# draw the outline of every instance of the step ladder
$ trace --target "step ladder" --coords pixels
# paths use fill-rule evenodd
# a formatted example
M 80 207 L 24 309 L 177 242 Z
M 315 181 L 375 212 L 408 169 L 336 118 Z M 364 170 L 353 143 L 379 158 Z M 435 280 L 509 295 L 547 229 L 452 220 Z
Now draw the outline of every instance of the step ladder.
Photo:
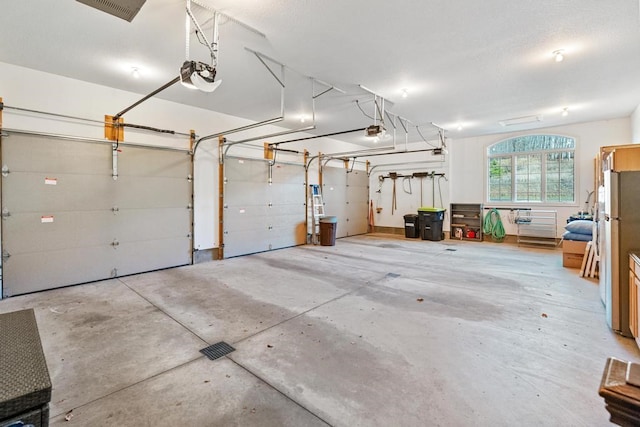
M 321 194 L 319 185 L 310 184 L 310 196 L 307 205 L 307 224 L 308 242 L 315 245 L 319 244 L 319 236 L 320 232 L 319 228 L 320 218 L 325 216 L 323 199 Z

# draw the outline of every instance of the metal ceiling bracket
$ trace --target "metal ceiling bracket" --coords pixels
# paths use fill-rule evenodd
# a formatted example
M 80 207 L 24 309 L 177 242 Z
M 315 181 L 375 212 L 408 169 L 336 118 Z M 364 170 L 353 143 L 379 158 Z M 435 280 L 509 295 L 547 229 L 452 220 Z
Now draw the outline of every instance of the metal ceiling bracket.
M 286 88 L 284 81 L 284 71 L 285 65 L 282 63 L 272 58 L 257 51 L 251 49 L 245 46 L 245 50 L 246 50 L 254 54 L 258 59 L 262 63 L 281 86 L 282 88 Z M 271 68 L 264 60 L 268 60 L 277 64 L 280 65 L 281 71 L 281 78 L 279 78 Z
M 315 99 L 331 91 L 331 90 L 335 90 L 343 94 L 347 94 L 345 93 L 347 92 L 331 84 L 315 78 L 311 77 L 312 83 L 316 82 L 325 86 L 329 88 L 316 95 L 315 92 L 311 98 Z

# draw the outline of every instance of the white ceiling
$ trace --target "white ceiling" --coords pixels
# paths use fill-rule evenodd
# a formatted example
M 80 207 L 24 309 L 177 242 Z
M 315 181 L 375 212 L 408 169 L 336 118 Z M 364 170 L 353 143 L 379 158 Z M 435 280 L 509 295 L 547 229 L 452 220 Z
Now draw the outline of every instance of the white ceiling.
M 316 98 L 316 134 L 360 128 L 373 123 L 357 107 L 354 100 L 358 99 L 367 114 L 374 115 L 373 96 L 357 86 L 362 85 L 387 99 L 386 109 L 411 121 L 409 141 L 419 141 L 416 125 L 429 140 L 436 134 L 432 122 L 447 129 L 446 136 L 454 138 L 629 116 L 640 102 L 640 16 L 638 0 L 548 0 L 526 1 L 502 0 L 408 0 L 397 2 L 378 0 L 198 0 L 263 33 L 266 38 L 229 19 L 221 18 L 218 76 L 223 82 L 219 89 L 210 94 L 187 90 L 178 84 L 160 93 L 157 97 L 260 121 L 280 115 L 279 85 L 248 48 L 256 50 L 286 65 L 285 127 L 294 128 L 311 124 L 298 122 L 301 113 L 311 114 L 311 76 L 345 90 L 346 95 L 334 90 Z M 72 0 L 0 1 L 0 61 L 139 93 L 144 96 L 175 77 L 185 57 L 185 0 L 148 0 L 131 24 Z M 503 128 L 498 122 L 505 119 L 542 114 L 543 122 Z M 208 62 L 208 51 L 191 36 L 190 58 Z M 193 4 L 198 19 L 209 33 L 211 12 Z M 565 61 L 553 62 L 552 50 L 565 49 Z M 345 135 L 345 140 L 364 143 L 360 133 Z M 130 72 L 132 67 L 138 67 L 143 77 L 134 80 Z M 316 83 L 315 95 L 328 88 Z M 410 95 L 405 99 L 400 95 L 405 87 Z M 566 106 L 570 115 L 560 115 Z M 278 72 L 278 65 L 267 61 Z

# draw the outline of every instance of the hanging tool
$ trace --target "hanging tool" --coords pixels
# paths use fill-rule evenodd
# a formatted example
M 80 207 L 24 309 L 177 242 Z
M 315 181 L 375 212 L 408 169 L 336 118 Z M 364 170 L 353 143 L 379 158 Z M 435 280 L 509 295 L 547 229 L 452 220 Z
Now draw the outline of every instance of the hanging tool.
M 389 177 L 393 182 L 392 198 L 391 211 L 392 216 L 395 210 L 397 210 L 397 206 L 396 187 L 396 181 L 399 175 L 395 172 L 389 172 Z
M 403 191 L 407 194 L 412 194 L 411 181 L 412 176 L 404 176 L 403 179 L 402 183 Z M 408 191 L 407 191 L 405 183 L 407 183 L 408 181 Z
M 370 200 L 369 213 L 368 218 L 369 232 L 374 232 L 375 228 L 374 210 L 373 205 L 373 200 Z
M 440 207 L 444 208 L 442 194 L 440 181 L 443 177 L 445 180 L 445 181 L 449 181 L 444 173 L 443 174 L 439 174 L 438 179 L 438 185 L 440 201 Z
M 414 177 L 420 179 L 420 206 L 423 206 L 423 186 L 424 178 L 429 176 L 428 172 L 415 172 L 411 175 Z
M 432 182 L 432 207 L 435 207 L 435 171 L 432 171 L 430 175 Z
M 384 182 L 384 176 L 380 175 L 379 176 L 378 178 L 379 182 L 379 186 L 377 191 L 375 192 L 378 194 L 376 202 L 376 211 L 379 215 L 383 208 L 380 206 L 382 197 L 381 190 L 382 190 L 382 186 Z

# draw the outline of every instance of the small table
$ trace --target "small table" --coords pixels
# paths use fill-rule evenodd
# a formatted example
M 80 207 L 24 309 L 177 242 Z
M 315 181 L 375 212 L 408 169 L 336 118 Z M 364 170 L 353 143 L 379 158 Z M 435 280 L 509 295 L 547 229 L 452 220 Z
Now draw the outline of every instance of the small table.
M 31 424 L 36 427 L 47 427 L 49 423 L 49 404 L 51 397 L 51 383 L 33 309 L 29 309 L 4 314 L 0 314 L 0 427 L 9 426 L 21 422 L 25 425 Z

